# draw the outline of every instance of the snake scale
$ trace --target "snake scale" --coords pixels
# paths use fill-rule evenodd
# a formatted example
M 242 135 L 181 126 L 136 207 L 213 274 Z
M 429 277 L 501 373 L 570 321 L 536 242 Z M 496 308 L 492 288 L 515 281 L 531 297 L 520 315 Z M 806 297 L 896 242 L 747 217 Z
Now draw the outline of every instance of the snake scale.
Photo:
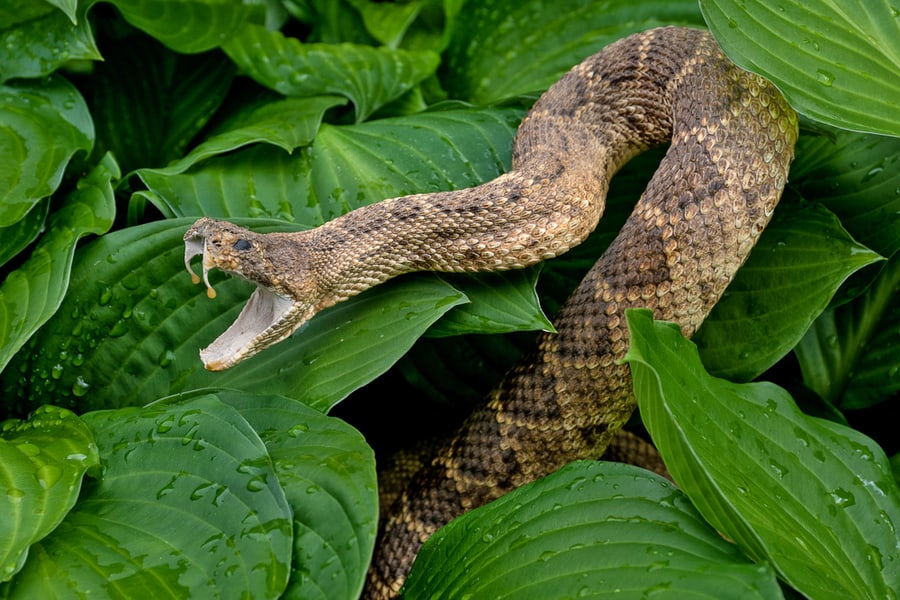
M 721 295 L 768 222 L 785 185 L 797 135 L 797 116 L 772 84 L 731 64 L 708 32 L 668 26 L 620 39 L 571 69 L 538 100 L 518 128 L 510 171 L 480 186 L 455 191 L 404 196 L 363 207 L 312 230 L 296 233 L 257 234 L 225 222 L 202 217 L 185 234 L 185 262 L 203 253 L 203 280 L 214 267 L 255 282 L 256 289 L 235 323 L 200 354 L 208 369 L 224 369 L 288 336 L 318 311 L 399 274 L 422 270 L 459 272 L 519 268 L 559 255 L 586 238 L 601 217 L 611 176 L 628 160 L 644 149 L 669 142 L 669 149 L 622 230 L 555 318 L 556 333 L 540 334 L 536 349 L 519 363 L 451 439 L 414 477 L 390 511 L 370 569 L 365 595 L 376 598 L 396 596 L 421 543 L 448 520 L 577 459 L 599 457 L 635 408 L 627 365 L 619 364 L 629 344 L 624 312 L 629 307 L 650 307 L 656 318 L 677 322 L 686 336 L 692 336 Z

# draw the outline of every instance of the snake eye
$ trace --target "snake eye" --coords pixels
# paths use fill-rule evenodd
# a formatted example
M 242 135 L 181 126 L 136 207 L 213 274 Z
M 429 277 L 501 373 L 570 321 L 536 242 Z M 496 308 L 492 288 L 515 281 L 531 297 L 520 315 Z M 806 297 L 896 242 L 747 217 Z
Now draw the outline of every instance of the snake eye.
M 240 251 L 249 250 L 252 246 L 251 242 L 245 239 L 239 239 L 233 243 L 233 249 Z

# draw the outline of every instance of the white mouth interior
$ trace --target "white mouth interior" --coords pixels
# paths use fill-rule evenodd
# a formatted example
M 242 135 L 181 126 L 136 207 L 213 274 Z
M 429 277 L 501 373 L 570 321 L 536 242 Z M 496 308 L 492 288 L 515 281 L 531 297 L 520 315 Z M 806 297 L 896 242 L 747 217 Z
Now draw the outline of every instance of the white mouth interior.
M 294 302 L 258 285 L 234 323 L 205 349 L 201 350 L 200 356 L 206 368 L 212 370 L 220 370 L 230 367 L 236 362 L 235 358 L 242 357 L 256 346 L 271 338 L 279 338 L 284 327 L 280 326 L 295 306 Z

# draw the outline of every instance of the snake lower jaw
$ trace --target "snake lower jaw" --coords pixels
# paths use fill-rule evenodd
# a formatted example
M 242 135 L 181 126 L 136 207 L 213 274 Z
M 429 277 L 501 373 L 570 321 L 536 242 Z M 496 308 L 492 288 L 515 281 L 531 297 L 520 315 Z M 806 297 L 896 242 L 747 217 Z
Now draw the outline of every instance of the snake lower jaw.
M 243 309 L 232 325 L 208 346 L 200 351 L 200 357 L 206 369 L 212 371 L 220 371 L 225 370 L 265 348 L 286 338 L 302 326 L 310 317 L 314 310 L 306 304 L 280 295 L 258 284 Z

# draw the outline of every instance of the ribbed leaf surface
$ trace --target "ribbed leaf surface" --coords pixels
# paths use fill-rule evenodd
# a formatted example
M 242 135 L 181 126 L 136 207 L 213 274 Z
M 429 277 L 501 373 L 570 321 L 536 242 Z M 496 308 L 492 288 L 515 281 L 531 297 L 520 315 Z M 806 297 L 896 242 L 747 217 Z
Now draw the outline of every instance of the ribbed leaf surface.
M 825 599 L 854 597 L 862 591 L 868 597 L 888 597 L 900 584 L 900 549 L 897 545 L 897 528 L 900 524 L 900 493 L 885 454 L 875 442 L 852 429 L 802 414 L 786 391 L 770 383 L 736 384 L 709 376 L 702 368 L 695 346 L 683 338 L 676 324 L 654 322 L 649 310 L 627 311 L 631 345 L 626 358 L 631 368 L 639 411 L 671 474 L 707 521 L 756 561 L 769 561 L 786 581 L 806 596 Z
M 768 566 L 751 564 L 701 519 L 684 495 L 663 478 L 632 466 L 613 463 L 578 462 L 456 519 L 436 533 L 421 550 L 404 588 L 406 598 L 480 598 L 537 599 L 647 597 L 659 592 L 680 598 L 777 598 L 781 596 L 772 571 Z
M 762 0 L 701 0 L 700 5 L 707 23 L 726 52 L 738 65 L 763 75 L 775 83 L 798 112 L 828 124 L 847 129 L 893 135 L 900 135 L 900 27 L 899 8 L 887 0 L 856 0 L 849 2 L 834 2 L 827 0 L 781 0 L 775 3 Z

